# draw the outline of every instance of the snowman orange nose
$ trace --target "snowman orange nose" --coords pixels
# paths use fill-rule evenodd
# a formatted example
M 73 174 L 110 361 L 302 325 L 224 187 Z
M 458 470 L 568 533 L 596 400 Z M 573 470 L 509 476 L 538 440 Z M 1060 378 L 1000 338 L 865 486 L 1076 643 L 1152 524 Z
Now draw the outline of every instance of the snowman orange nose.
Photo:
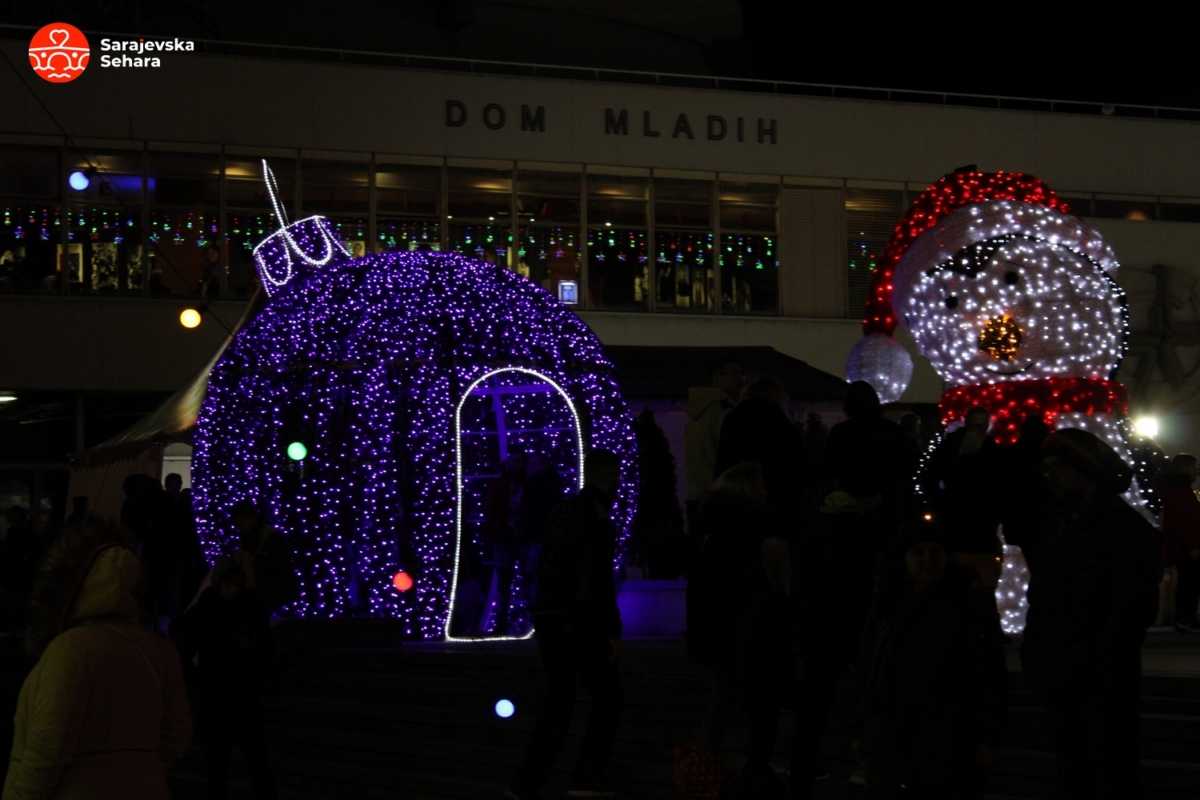
M 1001 316 L 989 318 L 984 324 L 978 339 L 979 348 L 987 353 L 995 360 L 1008 362 L 1014 360 L 1020 347 L 1023 336 L 1022 330 L 1016 321 L 1010 316 L 1006 314 Z

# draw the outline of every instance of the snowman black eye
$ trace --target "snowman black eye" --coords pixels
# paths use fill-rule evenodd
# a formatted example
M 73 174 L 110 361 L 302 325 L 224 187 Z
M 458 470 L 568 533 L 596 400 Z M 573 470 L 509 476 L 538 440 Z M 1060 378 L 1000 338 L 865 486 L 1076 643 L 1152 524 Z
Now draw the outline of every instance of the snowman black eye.
M 953 309 L 957 308 L 958 304 L 958 298 L 955 296 L 946 297 L 945 304 L 948 309 Z
M 1020 274 L 1016 271 L 1007 271 L 1004 277 L 1004 280 L 1007 285 L 1015 285 L 1019 283 L 1021 278 Z

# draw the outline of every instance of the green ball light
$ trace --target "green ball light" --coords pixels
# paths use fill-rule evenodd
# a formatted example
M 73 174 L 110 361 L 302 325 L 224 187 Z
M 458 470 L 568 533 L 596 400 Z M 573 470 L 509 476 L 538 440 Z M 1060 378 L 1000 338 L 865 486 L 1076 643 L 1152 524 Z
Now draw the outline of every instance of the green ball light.
M 287 448 L 287 454 L 290 459 L 294 461 L 300 461 L 306 458 L 307 454 L 307 448 L 301 441 L 294 441 L 289 444 Z

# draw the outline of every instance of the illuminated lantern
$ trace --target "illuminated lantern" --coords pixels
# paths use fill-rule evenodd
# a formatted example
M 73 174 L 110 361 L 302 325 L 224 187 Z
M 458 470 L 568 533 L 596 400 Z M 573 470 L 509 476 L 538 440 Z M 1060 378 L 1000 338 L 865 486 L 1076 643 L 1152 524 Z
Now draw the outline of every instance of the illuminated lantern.
M 1125 294 L 1112 277 L 1119 265 L 1114 252 L 1095 228 L 1068 213 L 1068 205 L 1037 177 L 1015 172 L 982 172 L 967 168 L 941 178 L 918 196 L 896 226 L 874 279 L 863 325 L 866 342 L 889 339 L 901 321 L 947 386 L 940 404 L 941 420 L 949 431 L 962 424 L 971 407 L 984 407 L 992 417 L 992 434 L 1001 445 L 1015 444 L 1022 422 L 1038 416 L 1051 428 L 1084 428 L 1108 443 L 1132 466 L 1134 460 L 1126 438 L 1127 394 L 1114 378 L 1126 350 L 1129 331 Z M 1023 626 L 1025 572 L 1019 549 L 1006 546 L 999 600 L 1010 633 Z M 1136 485 L 1125 495 L 1130 504 L 1141 505 Z
M 199 536 L 210 561 L 237 545 L 229 510 L 240 501 L 254 501 L 289 543 L 298 565 L 299 596 L 283 612 L 294 617 L 336 618 L 357 615 L 395 619 L 407 637 L 429 639 L 522 637 L 531 634 L 527 567 L 518 561 L 504 630 L 480 628 L 466 599 L 456 617 L 456 599 L 475 591 L 477 604 L 497 603 L 486 571 L 492 558 L 482 534 L 486 494 L 505 457 L 520 452 L 552 466 L 563 492 L 578 489 L 584 479 L 582 460 L 587 449 L 609 449 L 621 462 L 620 485 L 611 513 L 618 538 L 614 570 L 623 563 L 637 486 L 635 442 L 628 411 L 598 337 L 552 295 L 506 268 L 453 253 L 405 251 L 350 258 L 327 220 L 316 215 L 287 225 L 264 240 L 253 253 L 268 299 L 256 316 L 241 328 L 213 367 L 194 433 L 193 498 Z M 294 440 L 304 444 L 303 469 L 281 455 Z

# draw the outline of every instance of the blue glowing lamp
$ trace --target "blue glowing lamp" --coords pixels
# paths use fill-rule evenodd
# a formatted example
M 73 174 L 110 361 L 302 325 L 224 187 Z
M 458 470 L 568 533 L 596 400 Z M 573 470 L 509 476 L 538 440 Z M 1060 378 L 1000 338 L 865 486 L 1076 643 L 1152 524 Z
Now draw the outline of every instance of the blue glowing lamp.
M 499 699 L 495 705 L 495 712 L 497 716 L 503 719 L 511 718 L 515 713 L 515 706 L 509 699 Z
M 69 185 L 73 190 L 82 192 L 88 188 L 90 184 L 90 177 L 83 171 L 76 170 L 70 173 L 68 180 Z

